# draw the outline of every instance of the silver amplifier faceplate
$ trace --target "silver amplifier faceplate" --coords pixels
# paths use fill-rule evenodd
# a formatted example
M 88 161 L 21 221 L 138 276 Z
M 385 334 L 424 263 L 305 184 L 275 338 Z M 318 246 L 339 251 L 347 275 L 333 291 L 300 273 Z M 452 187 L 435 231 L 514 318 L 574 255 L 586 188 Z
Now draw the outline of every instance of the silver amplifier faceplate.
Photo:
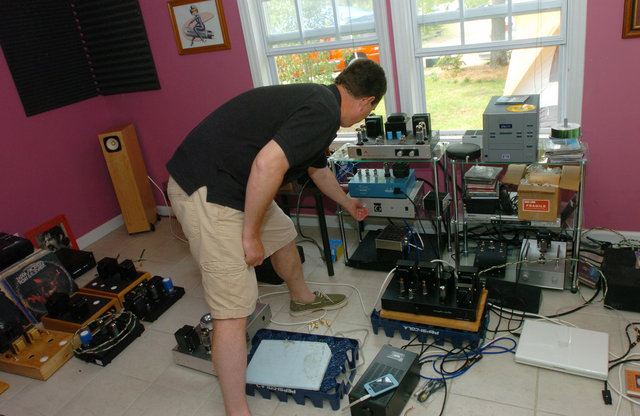
M 418 160 L 431 159 L 434 155 L 433 149 L 439 140 L 439 131 L 433 131 L 428 141 L 418 144 L 411 134 L 404 140 L 370 140 L 362 144 L 357 144 L 351 143 L 347 144 L 347 151 L 348 157 L 358 159 L 371 159 L 392 160 L 396 159 L 405 160 Z

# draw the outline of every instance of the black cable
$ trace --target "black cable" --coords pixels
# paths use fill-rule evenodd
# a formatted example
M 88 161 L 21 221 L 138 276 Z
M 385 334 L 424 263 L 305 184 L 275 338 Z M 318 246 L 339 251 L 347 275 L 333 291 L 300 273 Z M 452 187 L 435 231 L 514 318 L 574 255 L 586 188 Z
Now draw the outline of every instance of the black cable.
M 433 184 L 430 182 L 422 178 L 418 177 L 416 177 L 416 181 L 417 180 L 421 181 L 425 183 L 435 192 L 435 188 Z
M 316 240 L 310 237 L 305 236 L 302 231 L 300 224 L 300 217 L 301 201 L 304 190 L 311 180 L 309 177 L 305 182 L 300 190 L 298 194 L 298 198 L 296 206 L 296 223 L 300 237 L 302 237 L 301 241 L 311 242 L 317 247 L 320 252 L 321 257 L 324 261 L 325 257 L 324 251 L 322 248 L 317 242 Z
M 427 238 L 427 234 L 419 214 L 419 209 L 415 202 L 403 191 L 399 188 L 395 188 L 393 193 L 400 193 L 406 197 L 411 203 L 413 205 L 417 215 L 418 223 L 426 239 L 428 240 L 433 252 L 435 254 L 435 258 L 439 259 L 441 255 L 438 251 L 431 238 Z M 437 230 L 435 225 L 432 220 L 432 224 L 435 230 Z M 417 257 L 420 259 L 420 256 Z
M 623 355 L 618 358 L 613 360 L 609 360 L 610 364 L 616 363 L 621 360 L 624 360 L 629 354 L 631 350 L 634 346 L 638 344 L 638 340 L 640 339 L 640 331 L 636 330 L 637 334 L 636 335 L 636 340 L 632 341 L 629 335 L 629 328 L 635 325 L 640 325 L 640 322 L 630 322 L 625 328 L 625 333 L 627 337 L 628 343 L 629 344 L 627 350 Z

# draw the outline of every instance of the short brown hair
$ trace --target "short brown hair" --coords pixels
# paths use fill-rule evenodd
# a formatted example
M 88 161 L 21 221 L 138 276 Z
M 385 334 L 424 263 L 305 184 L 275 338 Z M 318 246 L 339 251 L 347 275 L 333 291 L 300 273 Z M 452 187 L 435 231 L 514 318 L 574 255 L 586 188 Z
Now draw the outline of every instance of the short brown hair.
M 361 98 L 373 96 L 375 97 L 373 104 L 377 104 L 382 98 L 386 92 L 387 84 L 386 77 L 383 68 L 375 62 L 367 58 L 359 58 L 352 61 L 336 78 L 334 82 L 337 85 L 341 85 L 347 89 L 355 98 Z

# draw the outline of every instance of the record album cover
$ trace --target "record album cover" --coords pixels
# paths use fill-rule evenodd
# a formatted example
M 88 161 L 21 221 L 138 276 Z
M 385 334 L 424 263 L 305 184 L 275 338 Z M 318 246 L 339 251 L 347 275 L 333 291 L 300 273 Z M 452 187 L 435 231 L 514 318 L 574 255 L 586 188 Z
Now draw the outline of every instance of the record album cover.
M 51 295 L 57 292 L 73 294 L 78 288 L 71 276 L 64 268 L 55 254 L 47 250 L 38 250 L 20 262 L 2 272 L 0 276 L 4 288 L 7 292 L 21 308 L 32 323 L 38 322 L 47 311 L 46 302 Z

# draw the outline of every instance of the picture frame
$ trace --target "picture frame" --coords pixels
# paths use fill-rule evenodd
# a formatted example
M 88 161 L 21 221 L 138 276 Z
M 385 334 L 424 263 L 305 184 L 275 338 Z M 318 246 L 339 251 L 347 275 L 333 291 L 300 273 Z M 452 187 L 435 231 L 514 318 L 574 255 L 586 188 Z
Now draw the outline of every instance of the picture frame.
M 231 48 L 221 0 L 173 0 L 168 2 L 168 7 L 179 55 L 181 55 L 228 49 Z
M 27 231 L 26 238 L 31 241 L 35 248 L 46 249 L 54 252 L 61 248 L 69 248 L 78 250 L 79 248 L 68 223 L 65 216 L 61 214 L 31 230 Z
M 640 37 L 640 0 L 625 0 L 624 6 L 623 29 L 622 34 L 622 38 Z

